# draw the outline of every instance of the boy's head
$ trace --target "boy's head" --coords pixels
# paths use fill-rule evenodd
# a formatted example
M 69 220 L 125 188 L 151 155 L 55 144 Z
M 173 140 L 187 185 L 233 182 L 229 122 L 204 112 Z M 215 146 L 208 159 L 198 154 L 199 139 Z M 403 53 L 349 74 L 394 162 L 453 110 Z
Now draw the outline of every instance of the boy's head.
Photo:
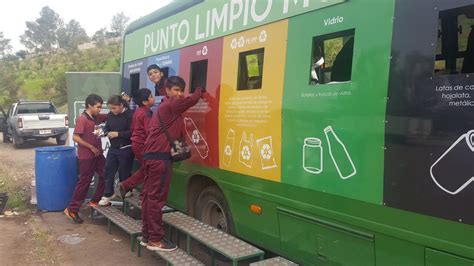
M 134 100 L 137 105 L 142 106 L 151 106 L 155 103 L 155 99 L 152 94 L 150 90 L 146 88 L 141 88 L 136 92 Z
M 162 77 L 162 73 L 160 67 L 157 65 L 155 64 L 153 64 L 147 67 L 147 74 L 151 82 L 155 83 L 155 84 L 159 82 Z
M 99 95 L 95 94 L 91 94 L 89 95 L 88 95 L 85 101 L 85 105 L 87 112 L 88 110 L 91 115 L 96 115 L 100 113 L 102 107 L 103 101 L 103 100 Z
M 184 80 L 181 77 L 177 76 L 173 76 L 168 78 L 166 86 L 166 92 L 169 98 L 170 97 L 181 97 L 184 95 L 184 91 L 186 84 Z

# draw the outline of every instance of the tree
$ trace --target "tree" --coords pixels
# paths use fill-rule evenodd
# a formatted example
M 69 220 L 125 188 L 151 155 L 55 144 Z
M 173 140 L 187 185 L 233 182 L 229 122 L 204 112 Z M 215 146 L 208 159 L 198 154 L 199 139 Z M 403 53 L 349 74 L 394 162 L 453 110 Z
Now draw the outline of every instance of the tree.
M 8 50 L 9 50 L 13 47 L 10 44 L 10 39 L 8 39 L 4 38 L 4 36 L 3 32 L 0 32 L 0 57 L 3 58 Z
M 58 30 L 58 43 L 59 47 L 68 50 L 75 50 L 79 44 L 84 43 L 89 41 L 90 39 L 86 33 L 86 31 L 81 27 L 80 23 L 75 20 L 72 20 L 63 27 Z
M 106 33 L 106 28 L 101 28 L 100 30 L 96 31 L 92 37 L 92 41 L 94 41 L 97 45 L 99 47 L 103 47 L 105 45 Z
M 125 30 L 127 23 L 128 22 L 130 18 L 126 16 L 123 12 L 121 12 L 116 14 L 115 14 L 112 19 L 110 27 L 112 32 L 114 32 L 118 34 L 118 36 L 122 36 Z
M 0 98 L 3 98 L 3 103 L 10 104 L 18 99 L 18 94 L 20 90 L 22 83 L 18 78 L 18 61 L 2 61 L 0 64 L 0 81 L 1 79 L 0 86 Z
M 56 48 L 58 44 L 58 29 L 62 28 L 63 22 L 59 15 L 53 10 L 47 6 L 42 8 L 40 13 L 40 17 L 33 22 L 28 20 L 26 23 L 27 30 L 25 30 L 24 34 L 20 36 L 20 42 L 27 48 L 36 52 L 49 52 Z

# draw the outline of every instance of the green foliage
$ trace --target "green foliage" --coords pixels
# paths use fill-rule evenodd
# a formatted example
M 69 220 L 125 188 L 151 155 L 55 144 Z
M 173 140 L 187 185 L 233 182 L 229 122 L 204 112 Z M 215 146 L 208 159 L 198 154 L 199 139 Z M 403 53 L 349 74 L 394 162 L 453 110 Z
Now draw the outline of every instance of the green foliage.
M 56 106 L 62 106 L 67 102 L 66 93 L 66 87 L 65 72 L 86 72 L 90 71 L 99 72 L 116 72 L 120 70 L 120 53 L 121 49 L 119 44 L 111 44 L 110 46 L 94 48 L 82 51 L 74 51 L 48 54 L 22 60 L 0 60 L 0 102 L 0 106 L 7 107 L 13 102 L 20 98 L 33 100 L 38 99 L 47 100 L 51 99 Z

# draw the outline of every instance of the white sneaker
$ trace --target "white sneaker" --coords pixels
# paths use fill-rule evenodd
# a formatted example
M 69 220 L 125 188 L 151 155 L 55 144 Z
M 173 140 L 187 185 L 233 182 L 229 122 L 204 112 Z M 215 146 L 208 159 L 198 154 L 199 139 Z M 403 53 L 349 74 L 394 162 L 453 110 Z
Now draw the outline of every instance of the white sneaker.
M 98 204 L 100 206 L 110 206 L 111 204 L 111 199 L 113 196 L 109 197 L 102 197 Z
M 125 194 L 125 198 L 133 197 L 131 196 L 133 195 L 131 191 L 129 191 Z

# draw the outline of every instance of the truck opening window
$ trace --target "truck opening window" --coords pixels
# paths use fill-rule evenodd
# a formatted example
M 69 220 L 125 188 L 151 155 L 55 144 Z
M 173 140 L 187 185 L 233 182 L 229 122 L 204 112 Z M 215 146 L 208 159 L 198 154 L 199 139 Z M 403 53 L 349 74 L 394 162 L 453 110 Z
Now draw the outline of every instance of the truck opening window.
M 259 49 L 243 52 L 239 54 L 238 82 L 237 89 L 242 90 L 261 89 L 262 85 L 263 75 L 264 51 L 264 47 Z
M 40 113 L 56 113 L 54 106 L 49 103 L 30 103 L 26 104 L 19 104 L 17 113 L 20 114 Z
M 323 84 L 334 82 L 342 82 L 351 80 L 355 29 L 354 29 L 313 37 L 312 53 L 310 69 L 310 78 L 309 83 L 310 85 Z
M 190 91 L 192 94 L 197 87 L 206 88 L 208 62 L 208 61 L 209 60 L 201 60 L 199 61 L 191 62 L 190 83 Z
M 130 75 L 130 92 L 132 97 L 134 97 L 136 92 L 139 90 L 140 86 L 139 87 L 140 79 L 140 73 L 135 73 Z
M 455 74 L 474 73 L 474 5 L 470 5 L 463 7 L 440 11 L 438 21 L 437 37 L 436 52 L 434 68 L 434 75 L 446 75 Z

